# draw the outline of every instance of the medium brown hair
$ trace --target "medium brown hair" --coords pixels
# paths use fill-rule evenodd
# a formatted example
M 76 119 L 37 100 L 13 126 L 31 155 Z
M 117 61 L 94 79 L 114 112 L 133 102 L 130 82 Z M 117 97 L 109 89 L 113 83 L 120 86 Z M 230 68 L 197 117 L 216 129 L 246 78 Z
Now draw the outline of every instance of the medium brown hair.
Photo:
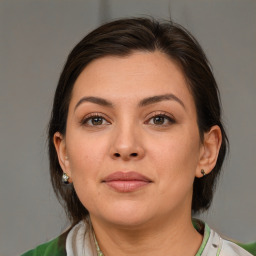
M 73 225 L 83 219 L 88 215 L 88 211 L 79 200 L 75 191 L 73 185 L 63 185 L 61 179 L 63 172 L 60 166 L 55 148 L 53 142 L 53 135 L 58 132 L 65 135 L 68 110 L 73 87 L 76 80 L 87 64 L 96 59 L 111 55 L 114 56 L 126 56 L 135 51 L 140 51 L 153 52 L 157 50 L 163 53 L 178 64 L 182 70 L 187 81 L 189 89 L 193 97 L 196 106 L 197 116 L 197 121 L 201 140 L 203 140 L 204 132 L 209 131 L 212 126 L 217 125 L 220 127 L 222 134 L 222 142 L 216 165 L 213 170 L 209 174 L 202 178 L 195 178 L 193 188 L 192 210 L 194 213 L 207 210 L 211 204 L 216 182 L 221 170 L 222 165 L 225 157 L 228 141 L 221 119 L 221 111 L 219 93 L 218 88 L 208 61 L 202 49 L 194 37 L 183 27 L 173 22 L 161 22 L 148 18 L 131 18 L 117 20 L 103 25 L 90 33 L 80 41 L 70 53 L 60 77 L 55 94 L 49 128 L 48 140 L 49 146 L 50 172 L 53 188 L 58 198 L 63 205 L 69 218 Z

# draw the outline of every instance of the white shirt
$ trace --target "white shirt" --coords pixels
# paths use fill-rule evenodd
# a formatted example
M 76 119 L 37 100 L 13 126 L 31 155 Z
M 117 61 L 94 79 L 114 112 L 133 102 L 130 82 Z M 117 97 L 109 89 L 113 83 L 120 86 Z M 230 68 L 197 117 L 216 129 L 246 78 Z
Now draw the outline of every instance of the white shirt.
M 196 255 L 197 256 L 253 256 L 251 254 L 236 244 L 230 241 L 221 238 L 219 234 L 213 230 L 209 228 L 209 227 L 206 223 L 204 226 L 204 236 L 203 241 Z M 103 254 L 97 253 L 95 242 L 92 234 L 88 230 L 84 221 L 81 221 L 71 229 L 68 235 L 66 240 L 66 244 L 67 256 L 98 256 Z

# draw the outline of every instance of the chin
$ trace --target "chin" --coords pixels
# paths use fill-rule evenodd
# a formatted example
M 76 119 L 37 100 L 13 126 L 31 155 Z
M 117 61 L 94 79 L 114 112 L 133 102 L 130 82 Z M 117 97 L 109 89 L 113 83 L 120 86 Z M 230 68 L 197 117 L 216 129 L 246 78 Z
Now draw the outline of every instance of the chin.
M 103 218 L 105 222 L 111 223 L 113 225 L 119 226 L 122 228 L 129 228 L 127 229 L 135 228 L 144 224 L 151 220 L 154 214 L 148 208 L 138 207 L 132 207 L 130 204 L 130 208 L 126 203 L 126 206 L 119 205 L 118 207 L 104 208 L 104 212 L 101 212 L 100 217 L 102 220 Z
M 119 216 L 115 218 L 108 219 L 108 220 L 111 224 L 120 227 L 118 228 L 127 229 L 135 229 L 142 226 L 148 222 L 148 218 L 146 216 L 142 217 L 135 216 L 123 215 L 124 216 Z

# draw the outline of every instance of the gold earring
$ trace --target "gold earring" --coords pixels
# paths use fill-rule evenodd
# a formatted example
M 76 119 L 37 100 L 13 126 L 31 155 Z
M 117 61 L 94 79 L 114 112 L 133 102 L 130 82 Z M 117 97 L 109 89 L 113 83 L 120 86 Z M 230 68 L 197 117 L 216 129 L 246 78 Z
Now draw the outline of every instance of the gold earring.
M 68 179 L 69 181 L 69 176 L 65 173 L 63 173 L 62 178 L 62 182 L 65 184 L 69 184 Z
M 205 169 L 201 169 L 201 173 L 204 177 L 206 175 L 205 171 L 203 170 Z

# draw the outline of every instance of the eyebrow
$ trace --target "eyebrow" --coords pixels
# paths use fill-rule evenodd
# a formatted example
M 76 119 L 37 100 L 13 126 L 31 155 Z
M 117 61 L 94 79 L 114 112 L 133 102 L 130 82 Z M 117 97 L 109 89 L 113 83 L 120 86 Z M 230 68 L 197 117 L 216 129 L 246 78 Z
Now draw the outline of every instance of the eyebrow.
M 173 94 L 165 94 L 163 95 L 159 95 L 146 98 L 140 101 L 139 106 L 141 107 L 156 103 L 167 100 L 173 100 L 177 102 L 185 109 L 185 103 L 184 105 L 183 101 Z
M 160 95 L 149 97 L 146 98 L 140 101 L 138 105 L 139 107 L 143 107 L 152 104 L 157 103 L 163 101 L 169 100 L 173 100 L 177 102 L 185 109 L 185 105 L 184 105 L 183 101 L 173 94 L 163 94 L 165 95 Z M 84 97 L 79 100 L 75 107 L 74 111 L 76 110 L 78 106 L 85 102 L 89 102 L 94 103 L 99 105 L 113 108 L 115 106 L 111 102 L 105 99 L 98 97 L 88 96 L 90 97 Z
M 76 105 L 74 110 L 76 110 L 78 106 L 85 102 L 89 102 L 97 104 L 102 106 L 113 107 L 113 104 L 110 102 L 102 98 L 90 96 L 91 97 L 84 97 L 80 99 Z

